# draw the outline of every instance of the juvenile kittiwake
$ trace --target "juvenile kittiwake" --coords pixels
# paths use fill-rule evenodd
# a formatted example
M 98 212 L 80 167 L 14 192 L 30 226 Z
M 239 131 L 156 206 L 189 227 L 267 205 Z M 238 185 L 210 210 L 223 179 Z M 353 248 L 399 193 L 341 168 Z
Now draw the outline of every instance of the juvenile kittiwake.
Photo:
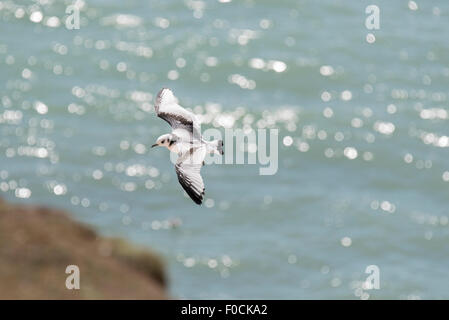
M 172 152 L 179 154 L 175 167 L 179 182 L 183 188 L 194 202 L 199 205 L 202 203 L 205 192 L 204 182 L 200 174 L 201 167 L 204 165 L 204 160 L 207 153 L 212 153 L 223 154 L 223 140 L 206 141 L 202 138 L 200 130 L 200 124 L 196 116 L 179 105 L 178 101 L 170 89 L 164 88 L 158 93 L 154 106 L 157 116 L 169 123 L 173 132 L 160 136 L 152 146 L 164 146 Z

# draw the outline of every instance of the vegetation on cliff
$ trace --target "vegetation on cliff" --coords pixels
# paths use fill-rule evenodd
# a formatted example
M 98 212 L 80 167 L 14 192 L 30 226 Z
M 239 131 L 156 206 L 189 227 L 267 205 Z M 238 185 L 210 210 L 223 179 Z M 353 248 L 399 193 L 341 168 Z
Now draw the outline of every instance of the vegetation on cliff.
M 0 199 L 0 299 L 166 299 L 166 282 L 165 267 L 160 257 L 146 249 L 134 247 L 123 240 L 99 236 L 93 229 L 71 219 L 67 213 L 57 210 L 41 207 L 9 204 Z M 66 279 L 71 274 L 66 274 L 66 267 L 73 264 L 80 268 L 80 289 L 67 290 Z

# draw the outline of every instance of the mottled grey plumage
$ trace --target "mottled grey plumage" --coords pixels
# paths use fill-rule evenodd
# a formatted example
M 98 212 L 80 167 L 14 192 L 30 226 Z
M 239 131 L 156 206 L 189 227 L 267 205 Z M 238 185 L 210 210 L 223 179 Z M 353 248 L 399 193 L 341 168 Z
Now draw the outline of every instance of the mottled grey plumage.
M 185 109 L 178 104 L 178 101 L 171 90 L 164 87 L 158 94 L 156 98 L 155 109 L 157 116 L 169 123 L 173 130 L 174 131 L 179 129 L 184 130 L 191 136 L 191 140 L 196 139 L 201 140 L 200 126 L 198 121 L 193 113 Z

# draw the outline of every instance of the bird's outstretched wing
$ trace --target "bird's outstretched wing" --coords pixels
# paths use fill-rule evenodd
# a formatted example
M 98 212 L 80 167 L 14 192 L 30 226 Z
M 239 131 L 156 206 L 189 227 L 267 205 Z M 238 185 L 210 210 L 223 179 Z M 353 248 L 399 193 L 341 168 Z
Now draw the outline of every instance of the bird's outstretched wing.
M 176 164 L 175 167 L 179 182 L 183 188 L 194 202 L 199 205 L 202 204 L 204 193 L 205 195 L 205 189 L 203 180 L 200 174 L 202 164 L 195 164 L 197 165 L 189 164 L 184 165 L 182 164 Z
M 203 166 L 203 162 L 205 155 L 205 151 L 206 151 L 204 147 L 197 147 L 199 148 L 192 147 L 189 151 L 179 157 L 175 167 L 179 182 L 183 188 L 194 202 L 199 205 L 202 203 L 205 190 L 204 183 L 200 173 L 201 167 Z
M 173 130 L 180 129 L 184 129 L 188 131 L 193 137 L 197 138 L 201 138 L 199 121 L 198 121 L 193 113 L 188 111 L 179 105 L 177 99 L 171 90 L 167 88 L 163 88 L 157 95 L 155 105 L 155 109 L 157 116 L 169 123 Z

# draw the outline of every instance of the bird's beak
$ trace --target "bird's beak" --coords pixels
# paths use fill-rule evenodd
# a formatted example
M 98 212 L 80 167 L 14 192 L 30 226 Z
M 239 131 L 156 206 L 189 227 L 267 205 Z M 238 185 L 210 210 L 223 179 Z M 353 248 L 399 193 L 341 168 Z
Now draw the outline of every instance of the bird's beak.
M 152 148 L 158 146 L 157 142 L 156 144 L 154 144 L 150 147 Z

